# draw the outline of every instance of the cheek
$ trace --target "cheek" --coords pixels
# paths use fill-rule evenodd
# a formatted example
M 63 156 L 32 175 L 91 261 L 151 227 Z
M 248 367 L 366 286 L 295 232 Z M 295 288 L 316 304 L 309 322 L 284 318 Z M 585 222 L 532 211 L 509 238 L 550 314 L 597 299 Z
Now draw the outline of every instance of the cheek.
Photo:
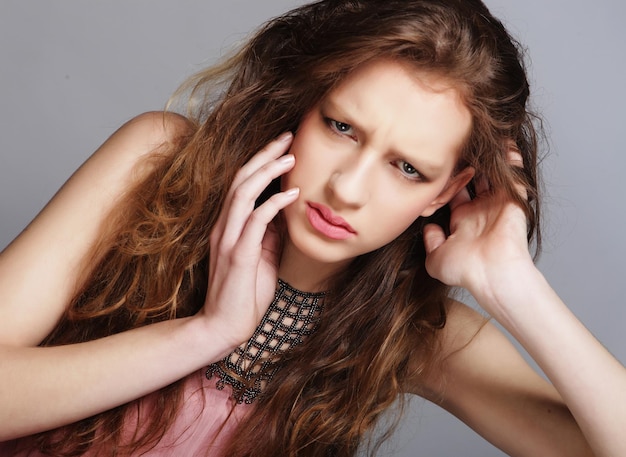
M 323 154 L 320 148 L 316 148 L 313 144 L 309 144 L 305 147 L 304 145 L 297 145 L 289 151 L 295 156 L 295 164 L 291 171 L 284 176 L 283 182 L 291 187 L 295 186 L 299 186 L 311 185 L 315 183 L 319 183 L 327 174 L 328 160 L 321 160 Z
M 395 177 L 395 179 L 388 179 L 377 186 L 377 205 L 386 207 L 388 211 L 394 215 L 392 219 L 403 220 L 416 219 L 433 200 L 438 194 L 438 188 L 430 184 L 422 183 L 399 184 L 400 178 Z
M 387 214 L 382 214 L 378 215 L 378 221 L 385 221 L 380 225 L 384 227 L 381 231 L 383 236 L 389 241 L 395 238 L 405 231 L 420 215 L 421 211 L 422 210 L 411 208 L 402 207 L 404 208 L 390 208 Z
M 302 191 L 310 185 L 313 177 L 317 176 L 318 172 L 314 171 L 307 163 L 296 156 L 296 161 L 294 167 L 281 179 L 283 191 L 293 187 L 299 187 Z
M 289 153 L 294 155 L 296 160 L 293 168 L 281 178 L 282 191 L 295 186 L 299 186 L 301 181 L 301 177 L 303 174 L 303 170 L 306 166 L 301 159 L 302 155 L 302 148 L 301 144 L 302 142 L 299 136 L 296 137 L 289 151 Z
M 388 242 L 394 239 L 405 231 L 416 220 L 421 216 L 424 211 L 436 197 L 433 193 L 429 193 L 418 198 L 408 199 L 398 198 L 397 194 L 388 198 L 378 202 L 378 211 L 372 212 L 370 216 L 372 226 L 377 227 L 376 236 L 381 241 Z
M 420 216 L 421 211 L 421 207 L 397 205 L 383 204 L 386 202 L 382 202 L 378 205 L 379 210 L 370 213 L 369 220 L 369 226 L 371 230 L 371 241 L 377 244 L 384 245 L 398 237 L 403 232 Z

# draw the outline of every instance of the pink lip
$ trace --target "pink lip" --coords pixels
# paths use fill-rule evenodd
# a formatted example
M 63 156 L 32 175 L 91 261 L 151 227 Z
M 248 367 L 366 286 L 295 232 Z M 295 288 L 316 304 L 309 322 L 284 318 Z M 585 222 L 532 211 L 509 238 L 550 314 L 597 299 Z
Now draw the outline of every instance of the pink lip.
M 318 231 L 329 238 L 339 240 L 344 240 L 357 233 L 344 219 L 336 215 L 327 207 L 318 203 L 307 202 L 306 215 L 311 225 Z

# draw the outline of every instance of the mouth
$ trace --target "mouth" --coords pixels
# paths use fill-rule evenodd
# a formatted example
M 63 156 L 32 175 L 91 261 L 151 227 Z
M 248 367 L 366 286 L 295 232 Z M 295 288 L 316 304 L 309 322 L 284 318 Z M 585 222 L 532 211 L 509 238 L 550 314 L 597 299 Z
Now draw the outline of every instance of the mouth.
M 334 214 L 331 209 L 322 204 L 310 202 L 306 202 L 306 214 L 309 222 L 313 228 L 325 236 L 335 240 L 344 240 L 349 238 L 357 233 L 344 219 L 339 216 Z

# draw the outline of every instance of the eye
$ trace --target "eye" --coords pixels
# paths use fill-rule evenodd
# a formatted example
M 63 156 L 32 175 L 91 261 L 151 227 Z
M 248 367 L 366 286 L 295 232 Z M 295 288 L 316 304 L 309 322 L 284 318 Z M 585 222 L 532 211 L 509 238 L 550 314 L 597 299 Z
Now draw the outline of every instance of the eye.
M 418 170 L 409 163 L 403 160 L 396 160 L 394 163 L 399 170 L 405 178 L 415 181 L 421 181 L 423 178 L 421 174 Z
M 335 119 L 326 118 L 326 121 L 332 130 L 336 133 L 341 135 L 352 136 L 354 132 L 353 131 L 353 127 L 349 124 L 334 120 Z

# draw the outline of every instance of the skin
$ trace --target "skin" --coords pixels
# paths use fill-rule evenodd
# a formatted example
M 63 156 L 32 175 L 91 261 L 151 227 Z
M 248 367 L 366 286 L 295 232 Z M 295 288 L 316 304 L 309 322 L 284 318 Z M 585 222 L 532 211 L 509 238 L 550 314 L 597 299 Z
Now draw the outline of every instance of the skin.
M 137 167 L 157 145 L 187 128 L 187 122 L 179 116 L 168 115 L 164 124 L 163 114 L 149 113 L 137 117 L 115 132 L 67 182 L 29 226 L 0 255 L 0 362 L 3 374 L 0 386 L 0 441 L 54 428 L 111 408 L 160 388 L 204 366 L 202 361 L 216 360 L 230 351 L 228 344 L 218 339 L 211 344 L 212 324 L 201 319 L 182 319 L 170 321 L 83 344 L 51 348 L 35 347 L 51 330 L 67 306 L 81 273 L 88 272 L 93 263 L 87 254 L 116 199 L 120 197 L 136 176 Z
M 473 169 L 467 169 L 453 175 L 461 148 L 470 131 L 472 120 L 458 93 L 447 85 L 422 75 L 418 78 L 415 72 L 401 64 L 385 60 L 372 63 L 356 71 L 306 115 L 300 125 L 290 150 L 295 157 L 295 167 L 283 177 L 283 188 L 300 188 L 300 198 L 283 210 L 289 234 L 281 262 L 280 276 L 286 280 L 306 290 L 314 288 L 336 269 L 342 268 L 354 257 L 374 250 L 396 238 L 420 216 L 428 216 L 448 202 L 473 177 Z M 310 203 L 323 205 L 347 222 L 354 230 L 346 239 L 334 239 L 317 230 L 307 218 L 307 208 Z
M 400 145 L 376 142 L 376 128 L 358 124 L 366 136 L 338 137 L 340 153 L 356 154 L 353 160 L 339 161 L 316 181 L 299 181 L 298 160 L 306 161 L 310 151 L 296 141 L 291 155 L 292 135 L 286 135 L 262 149 L 238 172 L 211 237 L 209 290 L 204 308 L 193 317 L 151 325 L 92 342 L 49 348 L 35 347 L 53 327 L 67 305 L 76 282 L 92 263 L 86 256 L 114 202 L 145 169 L 137 167 L 156 146 L 189 128 L 183 117 L 148 112 L 122 127 L 75 173 L 44 210 L 0 256 L 0 362 L 3 368 L 0 386 L 0 441 L 62 425 L 138 398 L 194 372 L 223 357 L 250 336 L 271 299 L 279 269 L 301 258 L 314 247 L 329 243 L 313 232 L 296 242 L 280 264 L 277 235 L 270 222 L 282 210 L 294 203 L 290 224 L 305 224 L 297 206 L 311 194 L 351 220 L 361 234 L 368 232 L 336 203 L 347 202 L 344 184 L 361 182 L 335 178 L 356 177 L 359 172 L 385 175 L 391 151 Z M 623 368 L 569 312 L 532 264 L 525 241 L 525 223 L 522 211 L 495 191 L 482 187 L 472 202 L 464 191 L 449 193 L 450 174 L 426 190 L 416 183 L 415 205 L 406 214 L 415 215 L 450 200 L 452 208 L 451 236 L 447 237 L 434 226 L 425 231 L 428 273 L 442 281 L 467 288 L 480 304 L 520 341 L 552 381 L 554 387 L 535 374 L 495 327 L 459 302 L 449 302 L 449 323 L 441 333 L 441 367 L 430 379 L 416 377 L 411 390 L 442 405 L 508 454 L 521 456 L 582 455 L 595 455 L 613 456 L 626 454 L 626 416 L 619 409 L 626 401 L 626 375 Z M 255 210 L 255 198 L 275 178 L 285 175 L 302 189 L 289 186 Z M 309 260 L 336 266 L 368 244 L 357 235 L 358 247 L 344 257 L 329 258 L 335 251 L 324 248 Z M 316 119 L 297 134 L 323 143 L 326 134 Z M 414 90 L 418 82 L 397 67 L 387 69 Z M 294 281 L 302 283 L 306 269 L 295 269 Z M 370 199 L 351 213 L 369 212 Z M 389 139 L 405 139 L 393 125 Z

